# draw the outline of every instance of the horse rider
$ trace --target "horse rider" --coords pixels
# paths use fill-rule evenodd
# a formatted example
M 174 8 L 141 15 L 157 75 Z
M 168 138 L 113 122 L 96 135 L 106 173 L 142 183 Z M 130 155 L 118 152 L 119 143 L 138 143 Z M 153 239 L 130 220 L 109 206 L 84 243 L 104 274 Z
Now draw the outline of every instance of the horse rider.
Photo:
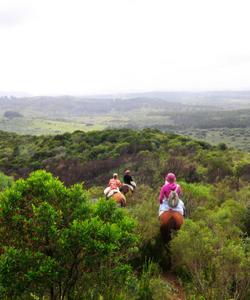
M 122 185 L 121 181 L 119 180 L 118 175 L 117 173 L 114 173 L 112 178 L 109 180 L 108 186 L 104 191 L 105 196 L 108 198 L 114 194 L 114 193 L 118 193 L 118 192 L 120 193 L 119 189 Z
M 126 169 L 128 170 L 125 170 L 124 174 L 123 181 L 125 185 L 128 185 L 132 192 L 133 192 L 136 187 L 136 183 L 134 182 L 130 172 L 130 170 Z
M 176 183 L 176 178 L 175 174 L 171 173 L 167 173 L 165 184 L 162 187 L 160 192 L 159 199 L 160 204 L 159 211 L 159 215 L 161 223 L 166 223 L 172 218 L 175 220 L 177 228 L 179 229 L 181 225 L 182 225 L 184 221 L 185 207 L 183 202 L 179 197 L 181 193 L 181 189 L 180 185 Z M 172 199 L 176 203 L 172 206 L 169 201 L 171 197 Z

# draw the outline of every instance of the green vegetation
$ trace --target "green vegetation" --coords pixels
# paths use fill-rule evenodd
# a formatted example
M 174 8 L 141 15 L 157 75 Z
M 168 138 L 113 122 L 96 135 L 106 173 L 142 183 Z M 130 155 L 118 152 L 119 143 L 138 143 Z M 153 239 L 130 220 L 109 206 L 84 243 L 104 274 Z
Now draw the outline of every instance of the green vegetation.
M 247 166 L 250 162 L 250 155 L 237 150 L 228 148 L 221 144 L 213 146 L 201 141 L 195 141 L 190 138 L 162 132 L 158 130 L 146 129 L 139 131 L 126 129 L 110 130 L 85 132 L 77 131 L 71 134 L 67 133 L 53 136 L 21 136 L 0 131 L 0 169 L 6 174 L 17 177 L 25 177 L 31 172 L 38 169 L 45 169 L 52 172 L 67 184 L 84 181 L 88 187 L 95 185 L 105 184 L 114 170 L 123 172 L 124 168 L 132 168 L 139 182 L 154 186 L 161 184 L 162 177 L 169 169 L 174 170 L 178 177 L 188 182 L 219 182 L 230 177 L 236 177 L 238 183 L 247 176 L 248 169 L 244 167 L 239 175 L 236 168 L 242 161 Z
M 136 130 L 120 129 L 84 132 L 79 131 L 53 136 L 22 136 L 12 133 L 0 132 L 0 169 L 6 174 L 22 178 L 13 183 L 7 176 L 1 174 L 2 191 L 0 195 L 0 294 L 2 299 L 94 299 L 168 300 L 181 299 L 179 287 L 184 288 L 187 300 L 201 299 L 216 300 L 245 300 L 250 298 L 250 172 L 250 154 L 230 148 L 223 143 L 213 146 L 203 141 L 195 141 L 190 138 L 153 129 Z M 159 228 L 157 199 L 160 187 L 164 182 L 165 174 L 171 170 L 176 174 L 183 191 L 183 198 L 187 211 L 187 218 L 184 225 L 178 233 L 174 233 L 170 245 L 163 244 Z M 115 202 L 103 200 L 103 190 L 111 174 L 116 171 L 121 175 L 126 168 L 130 168 L 139 188 L 127 200 L 127 209 L 117 208 Z M 180 284 L 173 284 L 167 278 L 170 271 Z M 37 169 L 44 169 L 59 177 L 66 185 L 49 173 Z
M 15 132 L 21 134 L 40 135 L 45 134 L 57 134 L 67 132 L 72 132 L 76 130 L 82 130 L 86 131 L 95 130 L 100 130 L 104 128 L 103 124 L 97 125 L 91 123 L 64 121 L 50 120 L 35 118 L 37 119 L 22 118 L 18 117 L 20 118 L 0 119 L 0 129 L 9 132 Z
M 220 299 L 246 299 L 250 296 L 249 289 L 250 281 L 249 277 L 250 271 L 250 245 L 249 240 L 243 237 L 246 230 L 243 225 L 243 218 L 246 211 L 243 205 L 236 201 L 232 200 L 228 200 L 219 207 L 208 210 L 201 208 L 197 209 L 195 220 L 187 220 L 179 234 L 173 239 L 171 244 L 175 268 L 179 267 L 179 274 L 188 274 L 195 289 L 195 293 L 204 296 L 207 300 Z
M 245 151 L 250 151 L 249 136 L 250 138 L 250 127 L 245 127 L 247 128 L 223 128 L 201 129 L 196 129 L 196 128 L 184 130 L 178 130 L 177 133 L 184 135 L 189 136 L 196 139 L 208 141 L 210 143 L 215 144 L 224 143 L 230 146 L 241 149 Z
M 67 188 L 50 174 L 43 171 L 36 171 L 26 180 L 19 180 L 0 195 L 0 235 L 1 239 L 0 272 L 0 299 L 129 299 L 150 299 L 154 293 L 159 300 L 167 297 L 167 293 L 171 292 L 171 287 L 166 285 L 161 290 L 157 290 L 162 284 L 157 266 L 151 263 L 144 265 L 141 276 L 137 276 L 132 267 L 132 259 L 138 254 L 139 237 L 135 229 L 136 223 L 125 210 L 118 209 L 115 202 L 102 200 L 95 204 L 91 203 L 86 192 L 78 185 Z
M 4 174 L 0 172 L 0 192 L 4 191 L 4 190 L 12 185 L 14 181 L 12 177 L 7 176 Z
M 111 96 L 89 97 L 75 97 L 71 96 L 51 97 L 36 97 L 26 98 L 0 97 L 0 130 L 22 134 L 38 135 L 59 134 L 81 130 L 85 131 L 112 128 L 130 128 L 134 129 L 153 128 L 189 136 L 206 141 L 213 144 L 223 143 L 246 151 L 250 151 L 250 91 L 231 92 L 203 92 L 199 93 L 179 92 L 152 93 Z

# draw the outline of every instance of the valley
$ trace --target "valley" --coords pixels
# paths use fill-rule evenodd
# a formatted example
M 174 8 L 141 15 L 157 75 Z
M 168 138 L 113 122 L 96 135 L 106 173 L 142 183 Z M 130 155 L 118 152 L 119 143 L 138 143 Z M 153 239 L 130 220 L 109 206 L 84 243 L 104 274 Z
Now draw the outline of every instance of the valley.
M 230 92 L 223 92 L 161 92 L 120 95 L 81 97 L 64 96 L 52 97 L 26 97 L 22 98 L 10 97 L 0 97 L 0 130 L 22 134 L 40 135 L 57 134 L 79 130 L 87 131 L 111 128 L 130 128 L 134 129 L 153 128 L 184 135 L 197 139 L 203 140 L 213 144 L 224 143 L 231 147 L 236 147 L 243 150 L 250 151 L 250 92 L 246 91 Z

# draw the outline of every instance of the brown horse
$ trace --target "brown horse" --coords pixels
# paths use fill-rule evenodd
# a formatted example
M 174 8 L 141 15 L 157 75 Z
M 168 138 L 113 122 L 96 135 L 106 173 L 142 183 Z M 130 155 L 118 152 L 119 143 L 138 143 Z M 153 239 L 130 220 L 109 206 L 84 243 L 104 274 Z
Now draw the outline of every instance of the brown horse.
M 171 210 L 172 211 L 167 211 L 163 212 L 160 216 L 160 229 L 163 240 L 168 243 L 171 239 L 171 234 L 173 230 L 179 230 L 184 221 L 183 215 L 178 212 Z
M 124 194 L 117 192 L 118 193 L 114 193 L 111 197 L 111 199 L 114 199 L 117 203 L 118 204 L 122 207 L 125 207 L 126 205 L 126 196 L 125 198 Z
M 119 189 L 121 193 L 123 193 L 125 195 L 131 192 L 132 194 L 132 191 L 130 187 L 128 186 L 130 185 L 124 184 L 123 184 Z

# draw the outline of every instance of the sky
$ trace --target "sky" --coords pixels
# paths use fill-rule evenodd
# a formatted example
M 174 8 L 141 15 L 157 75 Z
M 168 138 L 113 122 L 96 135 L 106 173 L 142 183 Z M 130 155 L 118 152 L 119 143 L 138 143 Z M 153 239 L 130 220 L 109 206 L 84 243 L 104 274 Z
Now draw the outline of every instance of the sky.
M 191 90 L 231 90 L 250 89 L 250 20 L 249 16 L 250 0 L 14 0 L 0 0 L 0 91 L 15 92 L 24 92 L 34 95 L 59 95 L 66 94 L 77 95 L 152 91 Z

